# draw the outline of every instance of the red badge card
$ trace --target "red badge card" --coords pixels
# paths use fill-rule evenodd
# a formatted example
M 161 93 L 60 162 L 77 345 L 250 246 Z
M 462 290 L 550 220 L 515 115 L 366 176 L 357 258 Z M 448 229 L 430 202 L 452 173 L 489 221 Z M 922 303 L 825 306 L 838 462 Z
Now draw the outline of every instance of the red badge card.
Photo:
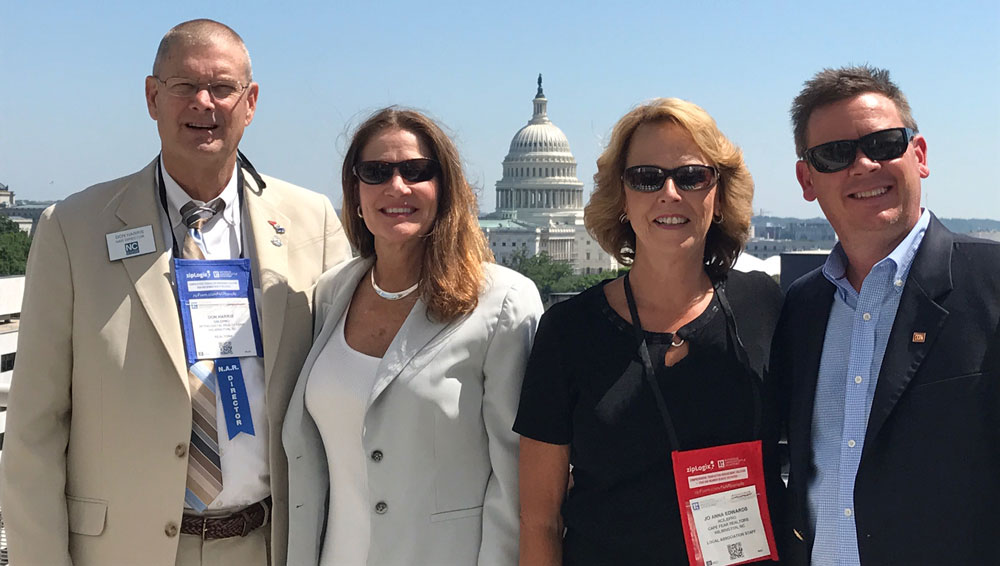
M 674 473 L 689 561 L 692 566 L 724 566 L 741 564 L 767 559 L 778 560 L 768 508 L 763 469 L 761 441 L 755 441 L 694 450 L 672 452 Z

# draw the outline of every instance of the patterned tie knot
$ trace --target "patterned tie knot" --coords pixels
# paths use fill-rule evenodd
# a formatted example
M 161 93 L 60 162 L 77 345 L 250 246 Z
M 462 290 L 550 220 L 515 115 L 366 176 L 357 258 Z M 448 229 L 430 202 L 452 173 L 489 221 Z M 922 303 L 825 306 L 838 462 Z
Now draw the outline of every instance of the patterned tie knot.
M 221 213 L 225 207 L 225 202 L 219 198 L 210 203 L 204 204 L 198 204 L 194 201 L 189 201 L 181 207 L 180 213 L 185 226 L 189 229 L 201 230 L 202 226 L 217 214 Z

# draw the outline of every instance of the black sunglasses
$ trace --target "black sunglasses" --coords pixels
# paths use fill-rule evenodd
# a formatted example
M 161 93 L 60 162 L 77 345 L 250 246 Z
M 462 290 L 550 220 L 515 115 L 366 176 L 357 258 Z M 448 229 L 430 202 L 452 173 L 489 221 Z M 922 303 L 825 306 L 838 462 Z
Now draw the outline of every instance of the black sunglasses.
M 408 182 L 420 182 L 427 181 L 435 177 L 440 171 L 440 167 L 437 161 L 429 158 L 418 158 L 395 162 L 373 161 L 363 161 L 356 164 L 353 169 L 356 176 L 362 181 L 371 185 L 376 185 L 384 183 L 392 178 L 394 170 L 398 170 L 401 177 Z
M 808 149 L 804 152 L 804 157 L 819 173 L 830 173 L 840 171 L 850 166 L 855 160 L 859 148 L 870 159 L 877 161 L 883 161 L 895 159 L 904 154 L 915 134 L 914 130 L 904 127 L 900 127 L 873 132 L 853 140 L 841 140 L 824 143 Z
M 638 192 L 649 193 L 659 191 L 663 186 L 668 178 L 672 178 L 676 187 L 683 191 L 699 191 L 712 188 L 716 184 L 718 177 L 718 172 L 715 167 L 704 165 L 687 165 L 671 169 L 665 169 L 651 165 L 640 165 L 626 168 L 621 178 L 627 187 Z

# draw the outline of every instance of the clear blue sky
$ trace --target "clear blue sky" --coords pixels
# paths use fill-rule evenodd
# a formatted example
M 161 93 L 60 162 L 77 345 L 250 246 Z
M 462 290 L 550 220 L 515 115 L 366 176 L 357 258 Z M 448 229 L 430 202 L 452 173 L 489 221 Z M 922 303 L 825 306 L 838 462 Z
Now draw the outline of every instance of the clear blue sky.
M 588 195 L 597 158 L 614 122 L 635 103 L 655 96 L 676 96 L 696 102 L 714 115 L 722 130 L 743 148 L 757 187 L 754 209 L 775 215 L 810 217 L 821 214 L 817 204 L 804 202 L 794 176 L 794 154 L 787 108 L 804 81 L 822 67 L 865 62 L 888 68 L 908 96 L 921 130 L 928 139 L 931 177 L 923 182 L 928 205 L 941 217 L 1000 217 L 1000 1 L 820 3 L 766 2 L 494 2 L 482 7 L 469 2 L 188 2 L 24 2 L 5 0 L 0 8 L 0 178 L 23 199 L 59 199 L 88 185 L 136 171 L 156 155 L 159 139 L 143 102 L 143 84 L 160 38 L 174 24 L 197 17 L 215 18 L 235 28 L 247 41 L 261 88 L 257 115 L 241 146 L 261 171 L 328 194 L 338 207 L 341 199 L 338 173 L 350 126 L 383 105 L 400 104 L 424 110 L 444 124 L 456 140 L 473 183 L 482 188 L 481 210 L 494 210 L 494 189 L 512 135 L 529 120 L 537 73 L 543 73 L 550 118 L 567 134 Z

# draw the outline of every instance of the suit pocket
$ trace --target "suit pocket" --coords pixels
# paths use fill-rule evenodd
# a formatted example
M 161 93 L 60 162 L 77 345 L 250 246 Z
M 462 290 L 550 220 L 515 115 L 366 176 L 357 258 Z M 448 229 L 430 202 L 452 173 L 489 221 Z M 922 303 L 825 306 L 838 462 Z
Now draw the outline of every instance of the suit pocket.
M 104 530 L 108 503 L 102 500 L 78 497 L 67 495 L 68 524 L 70 532 L 83 535 L 96 536 L 101 534 Z
M 482 515 L 483 510 L 482 506 L 437 513 L 431 515 L 430 519 L 432 523 L 440 522 L 463 518 Z
M 960 386 L 964 384 L 969 380 L 983 376 L 983 372 L 979 372 L 969 373 L 961 375 L 949 376 L 939 378 L 937 377 L 930 381 L 915 383 L 912 389 L 915 391 L 927 387 L 942 385 L 956 386 Z

